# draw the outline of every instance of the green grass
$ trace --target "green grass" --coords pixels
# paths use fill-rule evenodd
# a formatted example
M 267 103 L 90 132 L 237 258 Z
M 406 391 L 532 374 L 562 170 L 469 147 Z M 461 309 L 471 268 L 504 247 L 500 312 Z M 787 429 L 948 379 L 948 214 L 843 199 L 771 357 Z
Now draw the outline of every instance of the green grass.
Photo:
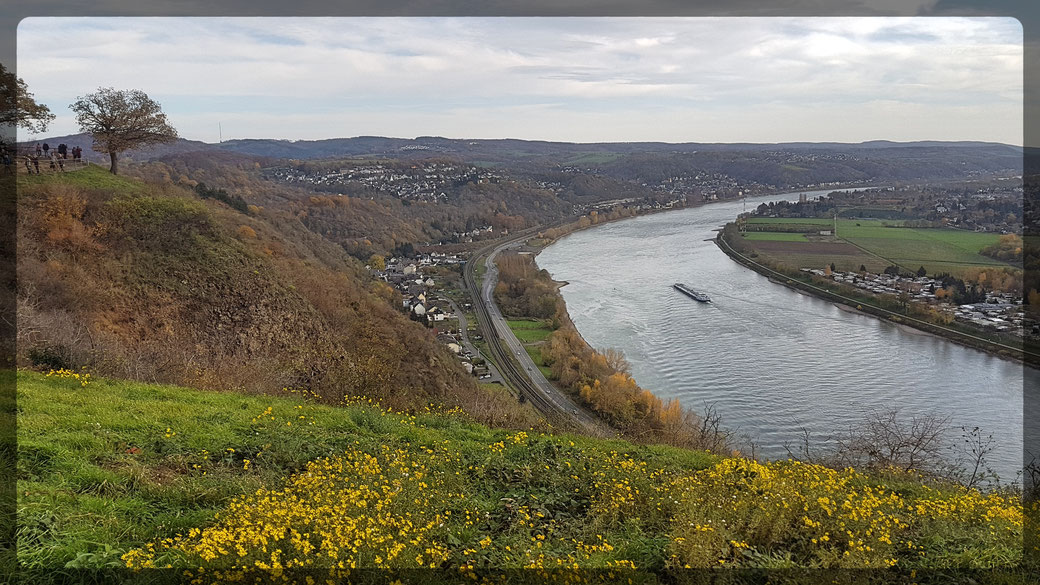
M 375 453 L 384 445 L 418 449 L 420 445 L 451 444 L 463 457 L 484 461 L 489 445 L 502 440 L 509 432 L 480 426 L 462 415 L 420 414 L 413 417 L 387 413 L 370 406 L 329 407 L 311 404 L 296 396 L 275 397 L 201 391 L 180 387 L 98 379 L 83 387 L 75 380 L 52 378 L 22 370 L 17 374 L 19 561 L 26 567 L 61 567 L 81 555 L 81 562 L 94 567 L 117 561 L 125 550 L 206 525 L 234 498 L 262 487 L 279 487 L 286 476 L 303 469 L 307 462 L 357 448 Z M 602 441 L 563 435 L 541 440 L 545 444 L 569 445 L 603 454 L 613 451 L 635 454 L 669 468 L 699 469 L 715 460 L 705 453 L 662 447 L 642 447 L 619 441 Z M 541 497 L 544 506 L 557 476 L 568 477 L 565 468 L 541 475 L 535 490 L 485 477 L 473 477 L 475 498 L 483 507 L 496 508 L 503 496 L 524 500 Z M 515 454 L 505 468 L 529 470 L 544 465 L 539 451 Z
M 745 239 L 753 241 L 785 241 L 808 242 L 804 234 L 800 233 L 784 232 L 749 232 L 745 234 Z
M 507 320 L 509 327 L 520 341 L 526 344 L 531 343 L 535 343 L 543 341 L 549 337 L 553 331 L 550 325 L 544 321 L 536 320 Z
M 490 429 L 451 413 L 390 413 L 369 405 L 316 406 L 298 396 L 268 397 L 99 379 L 88 384 L 24 371 L 18 373 L 18 553 L 23 569 L 119 565 L 125 552 L 135 550 L 138 561 L 154 558 L 141 549 L 155 543 L 157 566 L 214 567 L 270 558 L 271 550 L 250 544 L 261 528 L 283 559 L 304 558 L 324 567 L 328 558 L 310 554 L 275 534 L 292 513 L 292 528 L 365 534 L 365 526 L 382 529 L 381 520 L 412 519 L 431 528 L 392 564 L 406 568 L 417 556 L 440 556 L 454 571 L 462 561 L 484 568 L 518 567 L 561 559 L 594 568 L 622 560 L 647 569 L 663 569 L 671 556 L 698 566 L 765 567 L 786 565 L 877 566 L 893 555 L 904 566 L 1013 566 L 1021 556 L 1021 512 L 1013 498 L 983 499 L 958 487 L 927 487 L 911 475 L 872 476 L 788 463 L 763 465 L 697 451 L 575 436 Z M 168 551 L 159 540 L 183 535 L 188 544 L 216 538 L 225 550 L 213 562 Z M 847 563 L 842 556 L 846 528 L 866 540 L 873 530 L 891 531 L 895 544 L 874 552 L 859 549 Z M 887 519 L 898 513 L 904 527 L 873 523 L 874 493 L 897 494 L 907 508 L 887 508 Z M 383 545 L 347 536 L 335 546 L 357 548 L 361 562 L 369 567 Z M 941 504 L 937 512 L 913 512 L 918 499 Z M 820 546 L 807 540 L 825 529 L 835 542 Z M 188 535 L 192 528 L 219 527 L 220 532 Z M 818 523 L 809 531 L 803 517 Z
M 780 225 L 784 224 L 813 225 L 830 225 L 833 223 L 832 219 L 826 218 L 781 218 L 759 217 L 751 217 L 746 221 L 750 224 Z
M 113 175 L 104 167 L 94 164 L 89 164 L 85 169 L 61 173 L 48 173 L 37 175 L 18 175 L 18 187 L 51 184 L 65 184 L 88 189 L 97 189 L 116 194 L 139 194 L 144 192 L 147 188 L 145 184 L 138 180 L 118 175 Z
M 912 270 L 923 265 L 930 274 L 948 272 L 958 276 L 969 268 L 983 266 L 1009 266 L 1008 264 L 980 254 L 980 250 L 997 242 L 1000 235 L 942 228 L 912 228 L 900 227 L 905 223 L 897 220 L 860 219 L 839 219 L 837 223 L 837 237 L 861 248 L 869 255 L 876 256 L 875 265 L 878 260 L 907 267 Z M 825 218 L 756 218 L 748 219 L 749 223 L 774 229 L 803 230 L 810 233 L 833 225 L 833 220 Z M 750 241 L 800 241 L 801 234 L 791 231 L 749 232 L 745 238 Z M 790 253 L 776 258 L 790 265 L 818 266 L 820 259 L 829 262 L 825 254 L 812 258 L 804 258 L 802 253 Z M 864 263 L 871 270 L 876 269 L 863 259 L 847 259 L 846 264 Z M 808 246 L 804 254 L 816 256 Z M 834 262 L 842 260 L 835 255 Z
M 524 348 L 535 364 L 544 376 L 548 379 L 552 379 L 552 369 L 545 364 L 541 352 L 541 347 L 538 345 L 525 345 Z

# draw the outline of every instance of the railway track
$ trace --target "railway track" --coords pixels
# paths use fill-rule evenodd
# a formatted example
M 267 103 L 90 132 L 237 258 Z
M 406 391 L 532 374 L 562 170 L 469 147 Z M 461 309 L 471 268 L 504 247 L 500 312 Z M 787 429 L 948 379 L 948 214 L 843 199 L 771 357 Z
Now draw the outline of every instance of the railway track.
M 488 305 L 493 300 L 484 296 L 485 291 L 478 287 L 475 275 L 476 266 L 482 260 L 487 262 L 488 272 L 485 278 L 494 278 L 493 258 L 501 250 L 533 235 L 541 228 L 532 228 L 518 233 L 506 240 L 499 240 L 475 252 L 464 266 L 464 282 L 473 299 L 473 306 L 477 319 L 483 330 L 488 349 L 502 376 L 522 397 L 534 406 L 553 424 L 559 426 L 563 424 L 571 425 L 599 435 L 614 435 L 612 431 L 601 421 L 574 404 L 546 381 L 541 386 L 532 380 L 533 375 L 541 376 L 540 372 L 528 374 L 505 342 L 503 337 L 513 335 L 501 317 L 494 315 Z M 486 286 L 488 292 L 492 289 Z

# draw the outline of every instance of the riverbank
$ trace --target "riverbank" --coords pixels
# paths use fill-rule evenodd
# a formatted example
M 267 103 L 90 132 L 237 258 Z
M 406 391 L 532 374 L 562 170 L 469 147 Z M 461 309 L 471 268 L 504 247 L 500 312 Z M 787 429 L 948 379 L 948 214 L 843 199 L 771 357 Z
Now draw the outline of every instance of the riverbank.
M 493 252 L 487 261 L 494 261 L 497 268 L 498 286 L 484 281 L 481 294 L 490 302 L 490 288 L 494 287 L 494 304 L 510 319 L 528 319 L 550 324 L 551 333 L 539 340 L 538 348 L 523 347 L 533 361 L 536 352 L 541 361 L 534 364 L 545 374 L 545 382 L 574 400 L 627 439 L 653 444 L 665 444 L 720 453 L 730 452 L 729 434 L 721 429 L 718 417 L 711 411 L 696 413 L 684 407 L 675 398 L 666 402 L 652 392 L 639 386 L 631 375 L 630 366 L 621 352 L 611 348 L 597 350 L 579 333 L 568 312 L 560 289 L 564 283 L 553 279 L 535 263 L 534 253 L 541 250 L 553 240 L 542 238 L 533 245 L 525 242 L 521 249 L 496 258 Z M 517 331 L 510 325 L 512 332 L 510 344 L 518 339 Z M 528 368 L 533 381 L 538 375 Z M 517 358 L 526 357 L 517 349 Z
M 948 340 L 999 357 L 1034 367 L 1040 366 L 1040 354 L 1035 354 L 1025 350 L 929 322 L 872 305 L 862 300 L 854 299 L 802 280 L 803 276 L 797 276 L 780 272 L 757 262 L 735 250 L 726 240 L 724 231 L 719 231 L 714 241 L 721 251 L 734 261 L 768 278 L 772 281 L 798 291 L 835 304 L 843 309 L 849 309 L 898 325 Z

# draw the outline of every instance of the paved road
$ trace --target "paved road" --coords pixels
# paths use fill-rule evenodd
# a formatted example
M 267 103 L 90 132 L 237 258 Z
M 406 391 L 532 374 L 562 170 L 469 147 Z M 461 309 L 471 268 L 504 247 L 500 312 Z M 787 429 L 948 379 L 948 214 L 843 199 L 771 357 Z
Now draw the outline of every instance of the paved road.
M 530 402 L 552 421 L 568 421 L 592 433 L 603 436 L 613 436 L 618 434 L 601 420 L 577 404 L 545 378 L 509 327 L 493 300 L 493 292 L 497 279 L 497 268 L 494 261 L 498 253 L 509 247 L 518 245 L 532 234 L 534 230 L 527 230 L 493 246 L 487 247 L 475 253 L 465 267 L 465 283 L 473 298 L 475 313 L 483 328 L 488 346 L 500 367 L 500 373 Z M 480 291 L 477 291 L 474 273 L 475 263 L 484 253 L 488 255 L 484 261 L 486 270 Z
M 454 301 L 448 298 L 444 297 L 451 307 L 454 313 L 458 318 L 461 342 L 465 350 L 476 356 L 480 355 L 479 351 L 472 343 L 468 335 L 468 322 L 465 314 Z M 495 365 L 489 360 L 485 360 L 491 377 L 479 381 L 482 383 L 497 383 L 505 385 L 505 381 Z

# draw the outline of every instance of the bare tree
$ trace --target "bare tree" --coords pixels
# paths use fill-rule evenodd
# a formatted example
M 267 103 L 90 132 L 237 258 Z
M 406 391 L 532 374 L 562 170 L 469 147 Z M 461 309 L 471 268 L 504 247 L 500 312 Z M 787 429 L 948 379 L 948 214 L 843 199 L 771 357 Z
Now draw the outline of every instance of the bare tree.
M 846 436 L 838 438 L 836 455 L 840 464 L 863 468 L 896 468 L 904 470 L 946 475 L 947 462 L 943 455 L 946 433 L 948 429 L 948 417 L 934 415 L 912 416 L 908 419 L 901 418 L 898 409 L 890 408 L 872 412 L 862 424 L 851 429 Z
M 601 351 L 605 358 L 609 367 L 616 372 L 630 373 L 631 369 L 629 364 L 622 351 L 615 348 L 608 348 Z
M 178 137 L 175 129 L 169 125 L 160 105 L 140 90 L 116 90 L 112 88 L 100 88 L 97 92 L 80 97 L 68 107 L 73 111 L 82 130 L 92 134 L 94 139 L 93 150 L 108 153 L 111 161 L 110 173 L 117 174 L 117 157 L 120 152 L 146 145 L 173 141 Z
M 55 119 L 55 115 L 51 112 L 47 106 L 37 103 L 24 82 L 0 63 L 0 127 L 11 128 L 20 127 L 31 132 L 42 132 L 46 131 L 48 124 Z
M 974 487 L 986 483 L 999 483 L 999 476 L 988 466 L 986 457 L 995 449 L 993 434 L 985 435 L 977 425 L 971 429 L 965 426 L 961 426 L 963 442 L 962 450 L 967 459 L 962 475 L 962 482 L 969 487 Z

